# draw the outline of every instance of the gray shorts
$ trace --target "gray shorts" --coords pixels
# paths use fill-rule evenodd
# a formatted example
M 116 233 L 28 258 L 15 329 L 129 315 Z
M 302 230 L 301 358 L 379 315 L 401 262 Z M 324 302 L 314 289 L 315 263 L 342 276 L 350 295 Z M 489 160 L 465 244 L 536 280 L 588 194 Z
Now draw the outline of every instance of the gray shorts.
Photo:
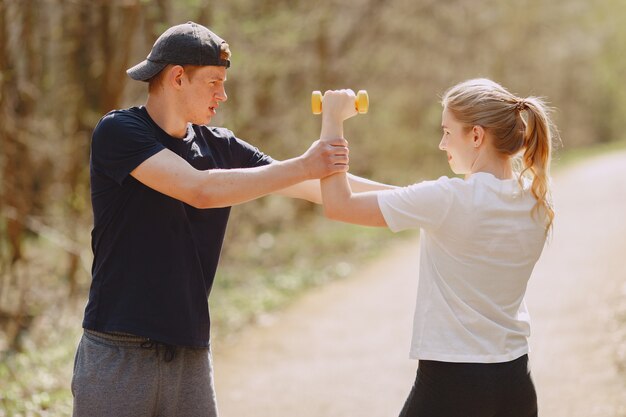
M 171 347 L 153 342 L 145 338 L 127 335 L 107 334 L 85 330 L 77 350 L 71 387 L 74 400 L 73 417 L 125 416 L 140 417 L 195 416 L 218 417 L 213 379 L 213 369 L 210 348 Z

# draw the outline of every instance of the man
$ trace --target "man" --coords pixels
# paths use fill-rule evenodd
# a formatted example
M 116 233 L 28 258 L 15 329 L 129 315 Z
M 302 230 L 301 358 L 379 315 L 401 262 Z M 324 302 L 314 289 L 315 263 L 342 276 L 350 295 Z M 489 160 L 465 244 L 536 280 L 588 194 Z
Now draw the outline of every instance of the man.
M 92 246 L 94 252 L 93 277 L 83 324 L 85 331 L 77 350 L 72 385 L 75 416 L 217 416 L 210 351 L 208 297 L 212 286 L 231 206 L 274 193 L 321 202 L 319 178 L 348 170 L 348 145 L 342 138 L 325 145 L 317 140 L 303 155 L 284 161 L 275 161 L 225 129 L 206 126 L 227 98 L 224 87 L 231 54 L 227 43 L 204 26 L 190 22 L 169 28 L 158 38 L 146 60 L 126 71 L 131 78 L 150 83 L 145 106 L 113 111 L 104 116 L 93 132 L 90 168 L 94 222 Z M 380 186 L 351 176 L 355 191 L 376 190 Z

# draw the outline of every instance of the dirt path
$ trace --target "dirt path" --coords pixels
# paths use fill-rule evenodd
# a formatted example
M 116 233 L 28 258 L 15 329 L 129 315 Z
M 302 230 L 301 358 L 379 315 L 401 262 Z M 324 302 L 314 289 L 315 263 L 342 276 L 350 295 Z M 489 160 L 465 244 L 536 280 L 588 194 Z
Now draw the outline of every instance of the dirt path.
M 359 270 L 346 280 L 328 285 L 305 296 L 292 307 L 245 331 L 235 342 L 216 346 L 214 354 L 219 405 L 222 417 L 384 417 L 397 416 L 413 380 L 417 362 L 407 359 L 416 291 L 417 241 L 398 241 L 385 256 Z M 547 248 L 532 277 L 527 300 L 533 321 L 531 361 L 540 399 L 540 414 L 545 417 L 626 417 L 626 373 L 618 374 L 615 310 L 626 298 L 626 151 L 591 160 L 559 173 L 554 182 L 558 218 L 553 241 Z
M 542 410 L 545 416 L 594 417 L 626 417 L 626 368 L 618 374 L 618 349 L 624 354 L 624 340 L 619 340 L 618 326 L 626 327 L 626 316 L 619 323 L 616 314 L 626 301 L 626 151 L 593 159 L 563 173 L 555 180 L 555 196 L 559 219 L 555 229 L 554 240 L 544 251 L 529 285 L 527 301 L 533 320 L 533 332 L 531 336 L 531 358 L 540 396 Z

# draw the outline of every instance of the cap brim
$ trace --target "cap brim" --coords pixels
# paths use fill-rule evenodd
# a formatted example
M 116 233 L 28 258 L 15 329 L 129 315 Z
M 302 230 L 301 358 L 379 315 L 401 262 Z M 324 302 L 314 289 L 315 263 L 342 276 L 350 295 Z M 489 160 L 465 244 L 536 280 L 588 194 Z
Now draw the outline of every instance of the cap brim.
M 167 64 L 165 63 L 157 63 L 149 60 L 145 60 L 130 68 L 126 72 L 132 79 L 140 81 L 147 81 L 159 73 Z

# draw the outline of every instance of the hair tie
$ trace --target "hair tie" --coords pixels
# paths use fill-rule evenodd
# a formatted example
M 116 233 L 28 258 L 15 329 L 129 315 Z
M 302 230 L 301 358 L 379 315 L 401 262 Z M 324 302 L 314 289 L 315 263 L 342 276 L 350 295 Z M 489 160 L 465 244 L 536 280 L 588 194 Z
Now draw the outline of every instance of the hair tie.
M 527 104 L 525 100 L 526 99 L 518 99 L 517 102 L 516 106 L 516 110 L 519 112 L 526 110 L 527 110 Z

